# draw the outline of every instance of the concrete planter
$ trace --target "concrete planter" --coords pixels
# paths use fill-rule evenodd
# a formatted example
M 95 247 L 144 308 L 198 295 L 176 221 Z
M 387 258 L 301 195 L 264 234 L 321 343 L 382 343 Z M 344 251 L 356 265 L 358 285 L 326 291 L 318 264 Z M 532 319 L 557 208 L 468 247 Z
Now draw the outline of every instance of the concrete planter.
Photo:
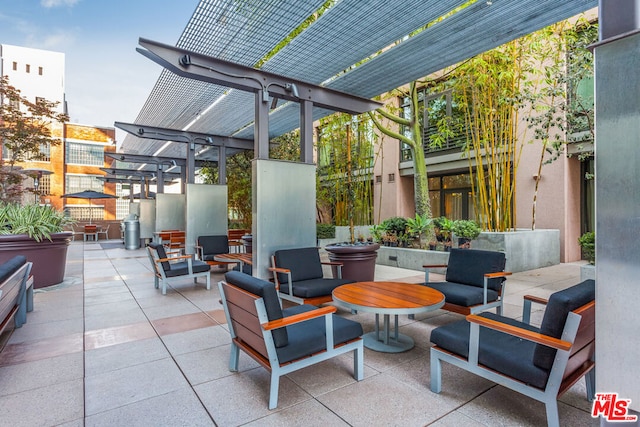
M 71 240 L 72 232 L 51 233 L 52 242 L 44 238 L 41 242 L 37 242 L 24 234 L 16 235 L 4 235 L 0 236 L 0 262 L 5 262 L 15 255 L 24 255 L 28 261 L 33 262 L 32 273 L 34 277 L 34 288 L 44 287 L 60 283 L 64 280 L 67 250 Z
M 559 230 L 520 230 L 513 232 L 482 232 L 476 240 L 471 241 L 471 249 L 480 249 L 506 252 L 506 271 L 517 272 L 555 265 L 560 263 L 560 255 Z M 423 264 L 447 264 L 449 256 L 448 252 L 403 248 L 388 247 L 384 246 L 379 249 L 378 264 L 410 269 L 415 270 L 423 270 Z
M 553 229 L 541 229 L 539 230 L 518 230 L 511 232 L 482 232 L 478 238 L 471 243 L 471 248 L 506 252 L 506 271 L 519 272 L 560 264 L 560 231 Z

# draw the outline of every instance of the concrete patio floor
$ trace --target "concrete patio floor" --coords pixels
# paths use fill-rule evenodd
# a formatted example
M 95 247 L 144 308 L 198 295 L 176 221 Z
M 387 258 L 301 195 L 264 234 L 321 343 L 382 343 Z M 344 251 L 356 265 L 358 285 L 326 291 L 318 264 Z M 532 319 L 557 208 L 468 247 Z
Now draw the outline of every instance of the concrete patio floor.
M 442 394 L 429 391 L 429 335 L 433 328 L 462 317 L 439 310 L 410 320 L 401 315 L 401 332 L 414 338 L 416 345 L 412 350 L 394 355 L 365 349 L 365 379 L 359 383 L 353 379 L 351 353 L 296 372 L 281 380 L 278 409 L 267 409 L 269 376 L 266 370 L 242 353 L 239 373 L 228 371 L 230 340 L 216 285 L 223 273 L 213 271 L 211 291 L 189 279 L 171 286 L 164 297 L 154 286 L 149 261 L 144 249 L 128 251 L 116 241 L 73 242 L 69 248 L 65 280 L 61 285 L 36 290 L 34 311 L 28 314 L 27 324 L 14 331 L 0 355 L 0 426 L 197 426 L 201 425 L 322 426 L 537 426 L 546 425 L 544 405 L 444 363 Z M 520 318 L 524 293 L 545 297 L 551 293 L 579 282 L 579 264 L 564 264 L 515 274 L 507 280 L 506 315 Z M 600 425 L 590 417 L 590 402 L 586 401 L 584 380 L 580 381 L 559 400 L 560 421 L 563 426 Z M 422 272 L 378 265 L 375 280 L 422 281 Z M 373 330 L 374 314 L 353 315 L 341 308 L 337 313 L 361 321 L 366 332 Z M 539 323 L 542 314 L 539 310 L 532 318 Z

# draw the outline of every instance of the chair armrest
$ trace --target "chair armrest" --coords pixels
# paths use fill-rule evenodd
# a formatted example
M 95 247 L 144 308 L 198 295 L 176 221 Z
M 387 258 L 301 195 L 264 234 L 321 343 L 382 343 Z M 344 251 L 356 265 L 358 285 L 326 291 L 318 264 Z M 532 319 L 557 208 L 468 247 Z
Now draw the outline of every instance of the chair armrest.
M 425 283 L 429 283 L 429 270 L 432 268 L 446 268 L 449 266 L 445 264 L 426 264 L 422 266 L 425 270 Z
M 279 267 L 268 267 L 268 271 L 279 273 L 283 273 L 286 274 L 290 273 L 290 269 L 283 268 Z
M 343 263 L 341 262 L 332 261 L 328 261 L 326 262 L 321 262 L 321 265 L 328 265 L 336 267 L 337 277 L 335 278 L 342 279 L 342 273 Z
M 261 324 L 261 325 L 264 330 L 271 330 L 280 328 L 327 315 L 336 312 L 337 308 L 334 306 L 326 306 L 313 310 L 293 315 Z
M 523 312 L 522 319 L 523 323 L 530 324 L 530 320 L 532 303 L 533 302 L 545 305 L 549 302 L 547 299 L 539 297 L 532 295 L 526 295 L 522 298 L 524 299 L 523 306 Z
M 512 272 L 508 272 L 504 271 L 502 272 L 488 273 L 484 274 L 484 277 L 489 278 L 493 278 L 506 277 L 512 275 Z
M 536 332 L 503 323 L 496 320 L 483 317 L 474 314 L 466 315 L 466 320 L 473 324 L 477 324 L 481 326 L 496 330 L 513 336 L 547 346 L 558 350 L 567 351 L 571 349 L 573 343 Z
M 155 262 L 157 263 L 174 261 L 180 259 L 190 259 L 193 257 L 190 255 L 180 255 L 182 256 L 178 256 L 170 258 L 166 258 L 156 259 Z

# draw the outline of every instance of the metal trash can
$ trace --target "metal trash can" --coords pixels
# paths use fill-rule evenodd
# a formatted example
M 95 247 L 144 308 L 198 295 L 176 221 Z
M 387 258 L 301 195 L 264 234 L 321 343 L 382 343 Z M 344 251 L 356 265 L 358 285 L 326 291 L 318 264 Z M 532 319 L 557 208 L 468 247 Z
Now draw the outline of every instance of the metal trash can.
M 124 231 L 124 241 L 126 250 L 135 250 L 140 248 L 140 224 L 139 220 L 135 219 L 128 219 L 124 221 L 125 230 Z

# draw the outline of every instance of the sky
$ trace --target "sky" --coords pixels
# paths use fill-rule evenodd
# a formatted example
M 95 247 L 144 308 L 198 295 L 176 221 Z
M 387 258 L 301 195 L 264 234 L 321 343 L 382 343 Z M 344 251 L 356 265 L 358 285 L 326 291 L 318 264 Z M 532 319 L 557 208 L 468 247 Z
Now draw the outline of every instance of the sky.
M 65 53 L 65 91 L 69 115 L 72 123 L 109 127 L 113 127 L 115 121 L 133 122 L 152 89 L 161 71 L 161 67 L 137 52 L 138 39 L 142 37 L 168 44 L 175 45 L 196 7 L 198 0 L 0 0 L 0 43 Z M 116 139 L 124 138 L 124 132 L 117 130 Z

